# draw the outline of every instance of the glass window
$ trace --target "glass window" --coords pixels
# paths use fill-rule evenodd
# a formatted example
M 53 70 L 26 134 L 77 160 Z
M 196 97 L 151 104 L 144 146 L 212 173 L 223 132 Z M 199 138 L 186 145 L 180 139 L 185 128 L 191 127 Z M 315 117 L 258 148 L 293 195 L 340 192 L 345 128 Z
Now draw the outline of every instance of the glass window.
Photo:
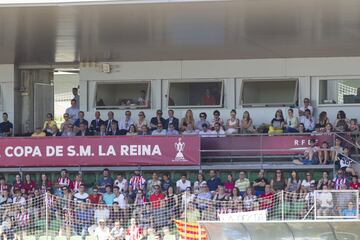
M 242 86 L 241 97 L 241 105 L 252 106 L 291 106 L 296 105 L 298 98 L 298 79 L 276 79 L 262 80 L 253 79 L 249 80 L 243 80 Z
M 204 81 L 202 82 L 170 82 L 169 89 L 168 106 L 179 107 L 200 106 L 203 107 L 223 107 L 223 81 L 210 81 L 206 82 Z
M 115 109 L 138 108 L 150 108 L 150 82 L 141 82 L 137 83 L 96 83 L 96 92 L 95 107 L 98 109 Z
M 319 104 L 349 104 L 360 103 L 360 79 L 351 79 L 347 80 L 320 80 L 319 85 Z

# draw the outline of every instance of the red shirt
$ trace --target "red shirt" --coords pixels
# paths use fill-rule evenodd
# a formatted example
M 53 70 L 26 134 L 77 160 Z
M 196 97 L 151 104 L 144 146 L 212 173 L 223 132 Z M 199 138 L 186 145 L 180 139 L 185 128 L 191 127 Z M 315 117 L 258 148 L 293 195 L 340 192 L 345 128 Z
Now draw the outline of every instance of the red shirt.
M 36 187 L 36 185 L 34 181 L 29 182 L 31 183 L 26 183 L 26 181 L 23 185 L 23 189 L 24 189 L 26 194 L 28 194 L 30 192 L 34 192 L 34 191 Z
M 155 193 L 151 195 L 149 201 L 150 199 L 151 204 L 152 202 L 152 207 L 155 208 L 159 208 L 160 206 L 160 200 L 161 200 L 165 199 L 165 195 L 161 193 Z
M 24 183 L 22 182 L 17 182 L 15 181 L 13 185 L 13 190 L 20 189 L 24 189 Z
M 206 95 L 202 97 L 202 105 L 215 105 L 215 97 L 210 95 L 211 96 L 206 96 Z
M 9 191 L 10 190 L 10 186 L 7 184 L 3 184 L 5 185 L 0 185 L 0 192 L 1 194 L 4 190 L 8 190 Z
M 360 183 L 359 182 L 357 183 L 351 182 L 349 186 L 350 186 L 350 189 L 360 189 Z
M 275 200 L 274 194 L 270 192 L 271 193 L 267 193 L 269 194 L 264 193 L 259 196 L 260 197 L 259 201 L 260 199 L 260 209 L 262 210 L 266 209 L 270 209 L 273 208 Z
M 99 204 L 100 199 L 102 198 L 102 194 L 98 193 L 96 194 L 91 194 L 88 199 L 89 199 L 89 201 L 93 204 Z

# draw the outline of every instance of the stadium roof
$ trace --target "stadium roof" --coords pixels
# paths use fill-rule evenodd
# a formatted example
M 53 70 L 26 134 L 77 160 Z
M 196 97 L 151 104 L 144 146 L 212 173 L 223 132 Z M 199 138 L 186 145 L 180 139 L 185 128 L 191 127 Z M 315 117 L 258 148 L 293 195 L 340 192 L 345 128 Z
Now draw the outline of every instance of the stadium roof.
M 321 57 L 360 56 L 360 0 L 303 0 L 299 1 L 285 0 L 231 0 L 227 1 L 181 0 L 135 0 L 101 1 L 39 0 L 35 1 L 15 0 L 5 0 L 0 3 L 0 64 L 12 63 L 19 64 L 35 64 L 72 63 L 83 61 L 134 61 L 224 59 L 282 58 L 301 57 Z

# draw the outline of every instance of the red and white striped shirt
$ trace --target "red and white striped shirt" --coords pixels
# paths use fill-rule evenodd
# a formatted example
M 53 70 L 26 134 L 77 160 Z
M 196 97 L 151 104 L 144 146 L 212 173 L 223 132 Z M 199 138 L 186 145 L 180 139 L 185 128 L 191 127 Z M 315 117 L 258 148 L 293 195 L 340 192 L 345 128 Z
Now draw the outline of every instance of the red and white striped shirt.
M 141 227 L 137 225 L 135 226 L 129 226 L 127 230 L 127 235 L 129 235 L 129 240 L 140 240 L 142 236 L 142 232 L 143 232 Z
M 75 180 L 72 185 L 71 187 L 74 192 L 78 192 L 79 190 L 80 185 L 84 184 L 84 182 L 83 181 L 79 181 Z
M 60 187 L 66 186 L 67 187 L 71 187 L 72 182 L 70 178 L 66 177 L 65 178 L 61 177 L 59 179 L 58 177 L 57 183 L 58 183 Z
M 347 186 L 347 179 L 343 177 L 335 177 L 333 180 L 333 185 L 335 190 L 340 190 L 341 188 L 341 186 Z
M 146 181 L 144 177 L 140 175 L 138 176 L 135 175 L 130 178 L 129 183 L 131 190 L 136 190 L 143 189 L 145 185 Z
M 18 225 L 18 226 L 23 227 L 24 227 L 28 226 L 29 222 L 29 213 L 18 213 L 16 217 L 16 218 Z

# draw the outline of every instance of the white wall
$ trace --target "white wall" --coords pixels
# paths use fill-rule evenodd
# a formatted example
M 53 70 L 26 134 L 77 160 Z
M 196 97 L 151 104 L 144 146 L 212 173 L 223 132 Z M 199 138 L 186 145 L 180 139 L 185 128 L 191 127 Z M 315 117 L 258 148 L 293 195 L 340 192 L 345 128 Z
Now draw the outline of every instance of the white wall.
M 162 108 L 165 112 L 167 108 L 166 99 L 168 80 L 205 79 L 207 78 L 212 79 L 216 78 L 225 79 L 225 91 L 224 108 L 220 110 L 223 117 L 227 118 L 228 114 L 231 109 L 236 108 L 240 116 L 244 110 L 248 110 L 254 119 L 255 124 L 268 123 L 272 118 L 277 108 L 242 108 L 239 104 L 240 83 L 241 79 L 258 78 L 299 78 L 299 98 L 301 103 L 304 97 L 309 97 L 313 100 L 313 105 L 317 106 L 318 90 L 317 82 L 319 77 L 354 76 L 360 76 L 360 57 L 350 57 L 348 58 L 312 58 L 290 59 L 262 59 L 246 60 L 182 61 L 140 62 L 116 62 L 110 63 L 112 67 L 112 73 L 105 73 L 101 72 L 101 63 L 97 66 L 80 68 L 81 109 L 86 109 L 91 119 L 95 110 L 93 107 L 93 97 L 95 93 L 95 81 L 118 81 L 141 80 L 154 80 L 152 86 L 152 109 L 145 111 L 147 118 L 153 117 L 156 109 Z M 355 117 L 360 119 L 360 113 L 357 106 L 328 106 L 319 108 L 317 112 L 326 109 L 329 113 L 329 117 L 333 120 L 338 109 L 342 108 L 348 113 L 349 117 Z M 186 109 L 175 109 L 176 114 L 179 118 L 185 113 Z M 122 116 L 124 111 L 114 111 L 117 119 Z M 204 109 L 195 109 L 194 111 L 196 116 Z M 205 109 L 208 115 L 215 109 Z M 137 110 L 133 110 L 133 116 L 137 116 Z M 88 99 L 82 99 L 87 95 L 87 91 L 89 91 Z M 103 110 L 103 115 L 107 112 Z
M 14 78 L 15 78 L 14 74 L 15 72 L 14 65 L 10 64 L 2 64 L 4 65 L 0 65 L 0 80 L 2 104 L 1 114 L 1 118 L 0 123 L 2 120 L 2 114 L 3 112 L 7 112 L 9 116 L 9 122 L 10 120 L 13 124 L 14 122 Z

